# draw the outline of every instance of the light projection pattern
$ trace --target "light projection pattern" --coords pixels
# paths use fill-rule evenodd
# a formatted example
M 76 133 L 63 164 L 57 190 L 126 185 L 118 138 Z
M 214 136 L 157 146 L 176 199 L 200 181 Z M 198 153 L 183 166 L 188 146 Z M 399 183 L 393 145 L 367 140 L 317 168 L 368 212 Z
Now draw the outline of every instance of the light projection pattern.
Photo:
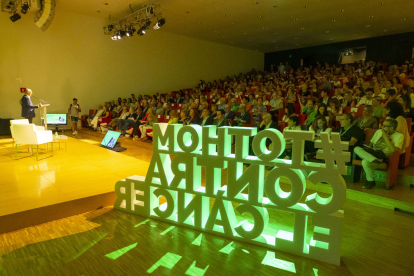
M 114 208 L 145 217 L 149 217 L 195 229 L 262 246 L 333 264 L 340 265 L 341 227 L 344 213 L 340 209 L 346 198 L 346 184 L 341 175 L 347 173 L 345 162 L 349 161 L 351 153 L 345 152 L 349 143 L 340 141 L 340 136 L 336 133 L 329 134 L 322 133 L 319 141 L 314 144 L 318 149 L 317 156 L 326 160 L 326 164 L 303 162 L 304 144 L 306 140 L 314 140 L 314 131 L 285 131 L 283 135 L 277 130 L 264 130 L 258 133 L 256 128 L 203 126 L 194 125 L 186 126 L 160 123 L 153 126 L 153 154 L 146 177 L 140 176 L 132 176 L 117 182 L 114 188 L 117 196 Z M 294 215 L 295 219 L 293 232 L 280 230 L 274 235 L 265 234 L 269 221 L 269 209 L 286 212 Z M 327 199 L 315 193 L 307 196 L 304 204 L 299 202 L 306 189 L 306 181 L 316 184 L 323 182 L 331 186 L 332 193 Z M 292 139 L 292 160 L 282 160 L 277 157 L 285 150 L 285 139 Z M 310 242 L 306 242 L 307 223 L 310 216 L 313 223 L 313 236 Z M 291 192 L 284 192 L 280 185 L 281 178 L 290 180 Z M 249 214 L 253 219 L 253 224 L 246 220 L 238 221 L 235 214 L 236 210 L 240 215 Z M 227 185 L 221 186 L 221 170 L 227 168 Z M 255 156 L 249 156 L 249 139 L 253 135 L 252 146 Z M 201 167 L 205 169 L 205 186 L 201 185 Z M 235 152 L 231 153 L 232 135 L 235 142 Z M 273 147 L 266 148 L 267 138 L 271 140 Z M 266 177 L 264 171 L 269 166 L 273 168 Z M 214 203 L 210 212 L 209 207 L 210 198 L 214 198 Z M 249 168 L 243 172 L 243 163 L 250 164 Z M 166 202 L 159 204 L 162 196 Z M 247 188 L 247 195 L 241 192 Z
M 115 251 L 106 255 L 105 256 L 111 259 L 115 260 L 129 251 L 137 246 L 138 243 L 135 243 L 131 245 Z

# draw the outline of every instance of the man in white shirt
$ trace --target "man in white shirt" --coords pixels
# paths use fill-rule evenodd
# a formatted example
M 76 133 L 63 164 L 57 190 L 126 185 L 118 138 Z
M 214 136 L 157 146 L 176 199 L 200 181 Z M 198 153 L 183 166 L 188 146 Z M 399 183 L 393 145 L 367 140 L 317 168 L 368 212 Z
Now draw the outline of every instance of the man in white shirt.
M 70 114 L 71 118 L 73 135 L 76 135 L 77 133 L 77 125 L 79 117 L 79 112 L 81 112 L 81 108 L 80 107 L 77 103 L 77 99 L 75 98 L 73 98 L 73 102 L 70 106 L 68 110 L 68 114 Z
M 403 146 L 404 139 L 404 135 L 396 131 L 398 126 L 398 122 L 394 119 L 386 119 L 381 129 L 377 130 L 370 142 L 367 148 L 356 147 L 354 151 L 362 160 L 362 166 L 366 174 L 367 181 L 363 188 L 370 189 L 376 184 L 374 180 L 374 170 L 380 168 L 384 168 L 385 164 L 384 162 L 392 152 L 401 150 Z
M 373 93 L 373 89 L 370 88 L 365 91 L 365 96 L 361 98 L 359 102 L 357 103 L 356 107 L 359 107 L 361 105 L 372 105 L 372 99 Z

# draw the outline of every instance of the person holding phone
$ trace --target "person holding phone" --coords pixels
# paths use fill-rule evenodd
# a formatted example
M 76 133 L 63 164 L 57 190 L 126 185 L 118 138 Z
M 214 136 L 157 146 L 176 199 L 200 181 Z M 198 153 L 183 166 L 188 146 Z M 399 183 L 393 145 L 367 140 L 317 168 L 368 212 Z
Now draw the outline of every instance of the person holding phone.
M 81 112 L 81 109 L 77 102 L 77 98 L 73 98 L 73 102 L 70 106 L 68 110 L 68 114 L 70 114 L 71 118 L 73 135 L 77 135 L 77 125 L 79 117 L 79 113 Z

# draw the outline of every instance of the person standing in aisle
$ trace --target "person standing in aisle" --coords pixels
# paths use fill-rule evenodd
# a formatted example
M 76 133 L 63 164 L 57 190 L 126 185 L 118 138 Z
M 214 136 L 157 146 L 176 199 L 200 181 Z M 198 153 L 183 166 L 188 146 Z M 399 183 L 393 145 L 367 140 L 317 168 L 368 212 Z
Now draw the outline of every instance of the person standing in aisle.
M 70 106 L 68 110 L 68 114 L 69 114 L 71 118 L 73 135 L 77 135 L 77 125 L 79 117 L 79 113 L 81 112 L 81 108 L 80 107 L 77 103 L 77 99 L 75 98 L 73 98 L 73 102 Z

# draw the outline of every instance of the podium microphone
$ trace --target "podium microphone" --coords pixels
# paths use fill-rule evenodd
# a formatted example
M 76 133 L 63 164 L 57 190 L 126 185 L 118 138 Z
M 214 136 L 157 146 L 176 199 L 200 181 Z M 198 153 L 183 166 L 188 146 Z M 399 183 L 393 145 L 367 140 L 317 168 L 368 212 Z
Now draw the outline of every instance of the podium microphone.
M 47 104 L 47 102 L 33 95 L 33 97 L 41 101 L 42 101 L 42 102 Z

